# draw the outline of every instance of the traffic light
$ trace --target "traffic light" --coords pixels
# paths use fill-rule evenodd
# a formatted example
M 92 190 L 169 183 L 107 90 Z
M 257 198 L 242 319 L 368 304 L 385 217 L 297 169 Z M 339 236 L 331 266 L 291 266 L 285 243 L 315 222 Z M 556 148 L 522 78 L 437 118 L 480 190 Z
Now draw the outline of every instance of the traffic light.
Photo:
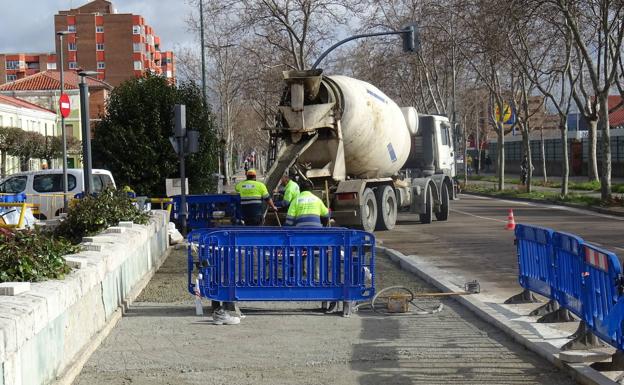
M 412 53 L 420 51 L 420 38 L 418 28 L 416 24 L 410 24 L 403 28 L 402 39 L 403 37 L 403 51 L 406 52 L 412 52 Z

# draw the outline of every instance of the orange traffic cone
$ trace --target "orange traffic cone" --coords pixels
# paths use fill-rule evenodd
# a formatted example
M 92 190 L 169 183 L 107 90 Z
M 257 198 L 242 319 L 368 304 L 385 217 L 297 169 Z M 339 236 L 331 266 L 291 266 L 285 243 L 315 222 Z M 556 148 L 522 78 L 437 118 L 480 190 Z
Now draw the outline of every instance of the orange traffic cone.
M 506 226 L 506 230 L 514 230 L 516 225 L 515 226 L 514 214 L 513 216 L 513 211 L 514 210 L 510 209 L 508 211 L 508 221 Z

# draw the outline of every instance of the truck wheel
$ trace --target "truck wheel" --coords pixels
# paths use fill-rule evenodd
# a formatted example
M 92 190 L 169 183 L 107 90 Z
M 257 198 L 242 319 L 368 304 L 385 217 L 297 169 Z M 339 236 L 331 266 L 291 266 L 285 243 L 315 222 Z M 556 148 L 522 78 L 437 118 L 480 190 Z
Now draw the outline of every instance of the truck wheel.
M 436 219 L 440 221 L 444 221 L 448 220 L 449 212 L 449 195 L 448 186 L 445 182 L 442 185 L 440 211 L 435 213 Z
M 376 202 L 375 195 L 372 189 L 366 188 L 363 193 L 361 200 L 360 211 L 361 221 L 363 230 L 370 232 L 374 231 L 377 220 L 377 206 Z
M 420 216 L 420 222 L 424 224 L 429 224 L 432 222 L 433 212 L 433 195 L 430 187 L 428 186 L 427 185 L 425 194 L 427 194 L 426 197 L 426 206 L 425 213 L 421 213 Z
M 380 186 L 375 192 L 378 211 L 376 225 L 376 230 L 391 230 L 395 227 L 397 216 L 397 205 L 396 196 L 394 190 L 391 186 Z

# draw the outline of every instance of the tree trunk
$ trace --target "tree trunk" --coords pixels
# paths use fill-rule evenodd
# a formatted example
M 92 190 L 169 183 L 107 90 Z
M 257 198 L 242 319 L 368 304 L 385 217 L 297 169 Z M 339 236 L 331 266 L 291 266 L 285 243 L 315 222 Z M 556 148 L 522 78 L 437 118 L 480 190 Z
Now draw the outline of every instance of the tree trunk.
M 599 94 L 600 111 L 599 112 L 599 125 L 601 130 L 602 160 L 602 171 L 600 180 L 601 186 L 601 199 L 606 200 L 611 198 L 611 159 L 610 136 L 609 114 L 607 94 Z
M 464 186 L 467 186 L 468 181 L 467 166 L 467 153 L 466 126 L 466 122 L 464 119 L 464 123 L 462 126 L 462 139 L 463 143 L 462 147 L 463 151 L 463 158 L 464 162 L 463 173 Z
M 590 181 L 599 181 L 599 177 L 597 159 L 597 127 L 598 121 L 594 119 L 588 121 L 588 152 L 588 177 Z
M 527 158 L 527 167 L 526 192 L 528 193 L 532 192 L 532 166 L 531 151 L 528 128 L 527 124 L 523 123 L 521 126 L 522 137 L 524 150 L 524 154 Z
M 546 185 L 548 182 L 546 163 L 545 154 L 545 147 L 543 133 L 543 129 L 541 126 L 540 131 L 540 144 L 541 158 L 541 162 L 543 177 L 544 184 Z
M 504 128 L 502 123 L 497 123 L 498 127 L 498 161 L 497 159 L 498 164 L 497 169 L 498 175 L 498 190 L 500 191 L 504 190 L 505 186 L 505 157 L 504 142 L 505 144 L 504 135 Z
M 569 173 L 569 167 L 568 142 L 567 117 L 562 115 L 560 118 L 561 146 L 562 144 L 562 157 L 561 188 L 561 195 L 565 197 L 568 195 Z
M 7 171 L 6 169 L 7 157 L 6 151 L 2 151 L 0 157 L 0 175 L 2 178 L 6 177 Z

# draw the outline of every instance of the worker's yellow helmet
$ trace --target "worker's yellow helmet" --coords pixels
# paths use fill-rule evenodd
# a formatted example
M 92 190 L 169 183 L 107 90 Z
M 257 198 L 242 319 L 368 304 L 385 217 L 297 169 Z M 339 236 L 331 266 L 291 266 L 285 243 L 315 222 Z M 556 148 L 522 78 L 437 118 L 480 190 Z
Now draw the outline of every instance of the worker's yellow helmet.
M 256 174 L 256 170 L 254 169 L 249 169 L 246 173 L 247 176 L 254 176 L 255 178 Z

